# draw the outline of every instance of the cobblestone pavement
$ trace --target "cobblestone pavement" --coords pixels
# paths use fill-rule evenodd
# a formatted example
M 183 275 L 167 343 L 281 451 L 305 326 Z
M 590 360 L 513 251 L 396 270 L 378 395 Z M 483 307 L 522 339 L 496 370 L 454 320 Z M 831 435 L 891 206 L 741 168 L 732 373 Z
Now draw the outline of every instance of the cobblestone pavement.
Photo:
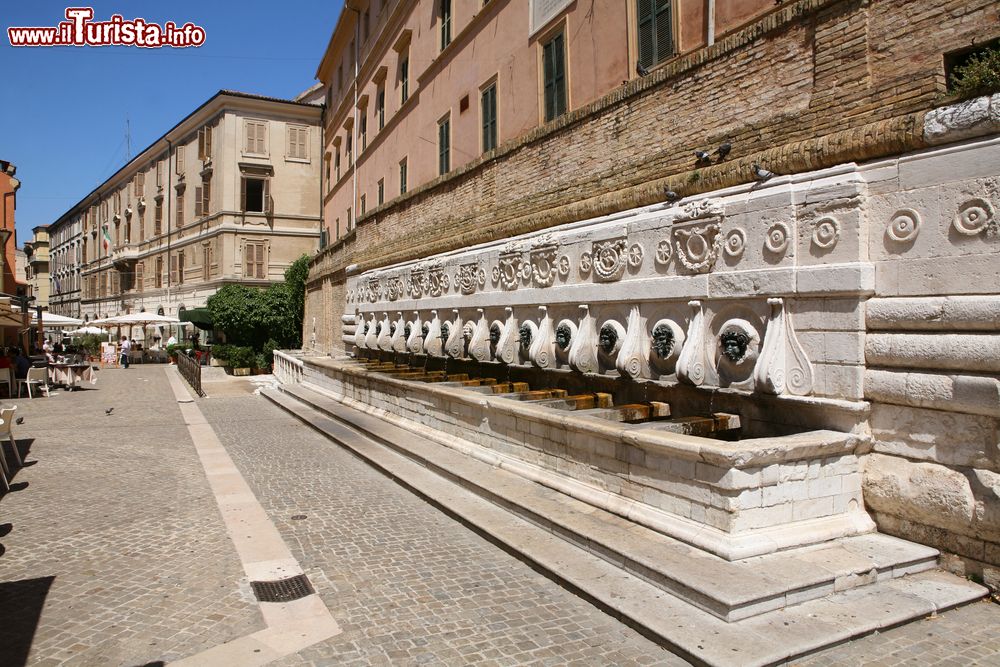
M 29 665 L 135 665 L 187 656 L 264 627 L 172 395 L 161 366 L 136 366 L 128 371 L 104 370 L 96 389 L 17 403 L 26 421 L 15 431 L 31 465 L 19 471 L 14 481 L 21 488 L 0 500 L 0 523 L 12 524 L 0 537 L 0 664 L 20 665 L 30 645 Z M 399 486 L 242 386 L 198 400 L 199 406 L 345 632 L 276 663 L 282 665 L 402 664 L 681 665 L 686 663 L 591 606 Z M 796 662 L 800 666 L 851 665 L 1000 665 L 1000 606 L 982 602 L 852 642 Z
M 4 551 L 0 559 L 0 665 L 21 665 L 29 646 L 32 665 L 130 665 L 191 654 L 264 627 L 256 603 L 239 588 L 243 572 L 161 366 L 137 366 L 127 370 L 100 370 L 97 386 L 70 393 L 59 391 L 49 398 L 13 400 L 25 422 L 14 429 L 21 448 L 30 447 L 26 460 L 35 462 L 15 474 L 15 490 L 0 500 L 0 523 L 10 532 L 0 538 Z

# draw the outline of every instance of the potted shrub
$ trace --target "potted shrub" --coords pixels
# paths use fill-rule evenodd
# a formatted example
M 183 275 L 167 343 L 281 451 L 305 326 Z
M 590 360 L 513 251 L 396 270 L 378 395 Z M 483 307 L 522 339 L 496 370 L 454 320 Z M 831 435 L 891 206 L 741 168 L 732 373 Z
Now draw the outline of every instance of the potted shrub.
M 254 374 L 268 374 L 271 370 L 271 361 L 272 357 L 263 352 L 255 355 Z
M 232 369 L 233 375 L 240 376 L 247 376 L 251 375 L 253 366 L 255 362 L 255 356 L 252 348 L 239 346 L 231 348 L 229 355 L 229 360 L 228 367 Z
M 211 355 L 210 366 L 224 366 L 228 365 L 228 360 L 233 346 L 221 343 L 211 346 Z

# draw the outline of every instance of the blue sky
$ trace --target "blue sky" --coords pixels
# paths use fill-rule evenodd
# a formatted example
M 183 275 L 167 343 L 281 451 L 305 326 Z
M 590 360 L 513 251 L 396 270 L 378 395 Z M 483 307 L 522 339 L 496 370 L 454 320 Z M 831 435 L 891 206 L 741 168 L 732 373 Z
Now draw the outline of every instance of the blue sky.
M 221 88 L 289 98 L 315 83 L 314 75 L 341 8 L 341 0 L 238 1 L 132 0 L 57 3 L 46 0 L 4 3 L 0 23 L 0 158 L 15 163 L 21 185 L 17 198 L 17 245 L 31 239 L 31 227 L 52 222 L 126 162 L 125 121 L 130 120 L 133 157 Z M 129 20 L 138 17 L 162 25 L 169 20 L 181 25 L 189 21 L 206 29 L 206 42 L 202 47 L 188 49 L 119 47 L 41 47 L 13 49 L 8 43 L 7 26 L 55 26 L 63 19 L 66 6 L 93 6 L 96 20 L 106 20 L 116 13 Z

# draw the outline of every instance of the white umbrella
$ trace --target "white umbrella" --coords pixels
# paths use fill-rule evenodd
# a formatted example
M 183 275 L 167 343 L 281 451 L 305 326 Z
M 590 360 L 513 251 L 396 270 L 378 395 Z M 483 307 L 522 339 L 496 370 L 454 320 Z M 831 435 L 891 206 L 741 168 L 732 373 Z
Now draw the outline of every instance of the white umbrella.
M 106 318 L 93 321 L 92 324 L 100 326 L 109 326 L 113 327 L 120 326 L 161 325 L 180 324 L 180 320 L 174 317 L 167 316 L 146 312 L 138 312 L 119 316 Z
M 59 328 L 72 325 L 79 325 L 83 323 L 80 319 L 60 315 L 47 311 L 42 311 L 42 324 L 43 328 Z M 32 313 L 32 325 L 37 326 L 38 322 L 37 313 Z
M 106 333 L 103 329 L 93 326 L 85 326 L 74 330 L 68 331 L 63 332 L 70 335 L 100 334 Z

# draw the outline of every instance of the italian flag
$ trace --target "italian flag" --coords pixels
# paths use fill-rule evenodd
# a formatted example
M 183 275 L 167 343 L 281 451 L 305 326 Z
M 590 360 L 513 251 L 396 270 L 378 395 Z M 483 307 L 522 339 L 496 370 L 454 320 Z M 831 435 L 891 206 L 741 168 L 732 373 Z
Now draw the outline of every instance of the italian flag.
M 108 226 L 102 226 L 102 242 L 105 253 L 108 254 L 111 243 L 111 238 Z

